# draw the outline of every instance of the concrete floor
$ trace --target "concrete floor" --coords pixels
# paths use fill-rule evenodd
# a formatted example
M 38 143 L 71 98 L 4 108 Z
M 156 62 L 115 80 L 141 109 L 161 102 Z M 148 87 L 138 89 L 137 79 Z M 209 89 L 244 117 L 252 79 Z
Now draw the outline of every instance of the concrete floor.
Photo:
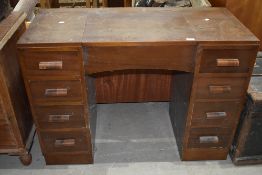
M 114 104 L 98 105 L 98 116 L 96 142 L 95 163 L 92 165 L 80 165 L 46 166 L 45 162 L 40 150 L 37 137 L 35 139 L 32 150 L 33 160 L 32 164 L 27 167 L 21 165 L 17 157 L 4 155 L 0 155 L 0 175 L 33 175 L 37 174 L 44 175 L 82 175 L 86 174 L 95 175 L 121 175 L 125 174 L 154 175 L 181 175 L 192 175 L 196 174 L 207 175 L 223 175 L 228 174 L 232 175 L 236 174 L 239 175 L 243 174 L 262 175 L 262 165 L 237 167 L 232 164 L 230 159 L 222 161 L 203 161 L 181 162 L 178 155 L 176 144 L 169 118 L 168 111 L 168 103 L 127 103 L 125 104 Z

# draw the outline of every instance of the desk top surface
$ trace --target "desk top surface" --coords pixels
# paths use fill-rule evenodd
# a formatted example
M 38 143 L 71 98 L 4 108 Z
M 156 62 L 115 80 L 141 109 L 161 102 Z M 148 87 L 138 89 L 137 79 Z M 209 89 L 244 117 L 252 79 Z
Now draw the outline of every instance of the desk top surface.
M 178 42 L 182 43 L 209 42 L 244 42 L 257 43 L 258 39 L 232 15 L 229 11 L 224 8 L 127 8 L 69 9 L 55 9 L 41 10 L 25 34 L 21 38 L 18 43 L 22 45 L 33 44 L 71 44 L 75 43 L 87 45 L 108 45 L 125 44 L 158 43 L 167 43 Z

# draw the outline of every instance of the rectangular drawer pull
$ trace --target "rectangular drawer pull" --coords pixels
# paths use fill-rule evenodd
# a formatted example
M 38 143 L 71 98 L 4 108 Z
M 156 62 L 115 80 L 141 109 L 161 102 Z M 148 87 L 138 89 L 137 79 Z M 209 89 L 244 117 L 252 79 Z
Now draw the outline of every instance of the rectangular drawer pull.
M 227 113 L 225 112 L 207 112 L 206 114 L 206 118 L 209 119 L 214 119 L 223 118 L 227 116 Z
M 55 140 L 55 145 L 56 147 L 63 146 L 74 146 L 75 144 L 75 139 L 59 139 Z
M 200 136 L 199 139 L 200 143 L 218 143 L 219 141 L 219 140 L 218 136 Z
M 46 89 L 45 91 L 45 95 L 48 96 L 67 96 L 68 92 L 68 89 L 64 88 L 59 88 L 57 89 Z
M 61 61 L 51 61 L 49 62 L 39 62 L 39 70 L 61 70 L 63 66 L 63 62 Z
M 70 120 L 70 117 L 73 116 L 68 114 L 65 114 L 61 115 L 49 115 L 49 122 L 65 122 Z
M 215 86 L 211 85 L 210 87 L 209 85 L 209 92 L 212 94 L 218 94 L 227 93 L 231 91 L 231 86 L 227 85 L 221 86 Z
M 240 65 L 239 59 L 216 59 L 217 67 L 239 67 Z

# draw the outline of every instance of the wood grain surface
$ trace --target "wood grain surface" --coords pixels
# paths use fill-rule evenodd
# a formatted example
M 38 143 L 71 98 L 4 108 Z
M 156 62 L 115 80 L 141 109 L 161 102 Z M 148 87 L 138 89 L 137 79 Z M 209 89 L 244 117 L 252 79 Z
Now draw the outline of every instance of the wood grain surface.
M 226 5 L 226 6 L 242 23 L 248 28 L 261 40 L 262 40 L 262 1 L 260 0 L 240 0 L 242 1 L 236 0 L 227 0 Z M 262 41 L 260 45 L 260 50 L 262 50 Z
M 256 39 L 225 9 L 205 9 L 200 10 L 174 9 L 172 8 L 164 10 L 160 8 L 127 8 L 123 9 L 117 8 L 112 9 L 59 9 L 42 11 L 28 30 L 27 34 L 22 37 L 19 44 L 47 43 L 79 43 L 83 42 L 86 46 L 93 45 L 107 45 L 108 43 L 133 45 L 137 42 L 154 42 L 163 43 L 174 42 L 189 43 L 194 45 L 196 41 L 230 41 Z M 163 72 L 149 74 L 147 70 L 146 72 L 134 73 L 122 72 L 112 73 L 104 77 L 99 76 L 96 80 L 97 99 L 97 103 L 127 102 L 158 101 L 169 101 L 170 97 L 169 93 L 170 89 L 171 76 Z M 123 82 L 129 84 L 129 87 L 123 86 Z M 87 21 L 85 27 L 83 21 Z M 137 86 L 130 86 L 135 84 Z
M 86 46 L 111 45 L 136 45 L 150 43 L 159 44 L 176 42 L 177 43 L 190 44 L 198 42 L 215 42 L 258 41 L 258 39 L 246 28 L 225 8 L 198 8 L 194 9 L 190 8 L 101 8 L 97 9 L 93 8 L 89 9 L 49 9 L 40 12 L 25 34 L 20 38 L 19 42 L 20 46 L 23 44 L 50 44 L 54 43 L 59 44 L 81 43 Z
M 128 71 L 122 71 L 114 73 L 100 74 L 96 77 L 96 97 L 97 103 L 107 103 L 128 102 L 135 102 L 158 101 L 170 101 L 170 93 L 171 79 L 172 71 L 162 71 L 130 70 Z

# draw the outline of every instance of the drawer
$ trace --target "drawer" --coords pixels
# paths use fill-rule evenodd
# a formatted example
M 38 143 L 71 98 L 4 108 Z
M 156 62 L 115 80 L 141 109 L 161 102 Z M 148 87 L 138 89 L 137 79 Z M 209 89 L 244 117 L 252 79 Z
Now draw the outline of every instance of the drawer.
M 108 46 L 92 47 L 88 47 L 88 63 L 86 66 L 86 71 L 90 74 L 100 72 L 120 70 L 143 69 L 152 69 L 175 70 L 180 71 L 193 72 L 194 68 L 194 61 L 195 49 L 196 49 L 195 45 L 164 45 L 160 46 Z M 178 60 L 180 61 L 173 61 Z
M 249 49 L 251 48 L 247 49 L 222 49 L 224 50 L 218 49 L 207 49 L 203 50 L 200 68 L 200 72 L 203 73 L 248 73 L 250 69 L 252 69 L 254 65 L 255 57 L 256 59 L 257 48 Z
M 196 102 L 194 106 L 192 118 L 191 122 L 191 126 L 198 126 L 196 127 L 203 126 L 233 126 L 233 124 L 235 124 L 238 119 L 240 115 L 240 102 Z
M 85 151 L 89 152 L 92 151 L 91 140 L 89 133 L 85 130 L 72 130 L 68 131 L 48 131 L 40 132 L 40 137 L 43 148 L 42 149 L 44 153 L 50 153 L 69 152 L 76 152 Z
M 81 81 L 79 80 L 47 80 L 43 81 L 39 80 L 29 80 L 30 91 L 32 99 L 35 103 L 48 102 L 77 102 L 82 102 L 83 99 Z
M 39 106 L 34 108 L 35 110 L 36 121 L 41 129 L 50 129 L 71 128 L 82 128 L 88 126 L 86 125 L 84 107 L 82 106 L 50 106 L 52 107 L 47 106 L 43 106 L 39 107 Z
M 24 72 L 27 76 L 28 74 L 39 75 L 43 75 L 47 74 L 56 75 L 67 74 L 65 73 L 72 74 L 77 74 L 79 75 L 82 68 L 82 60 L 80 51 L 58 51 L 54 50 L 52 51 L 30 51 L 22 52 L 22 59 L 21 61 Z
M 247 79 L 245 78 L 199 78 L 197 81 L 196 99 L 238 99 L 243 97 L 246 93 L 246 87 Z
M 224 148 L 228 147 L 231 142 L 231 137 L 232 129 L 228 128 L 222 128 L 216 127 L 218 128 L 191 128 L 188 143 L 188 147 L 191 148 Z

